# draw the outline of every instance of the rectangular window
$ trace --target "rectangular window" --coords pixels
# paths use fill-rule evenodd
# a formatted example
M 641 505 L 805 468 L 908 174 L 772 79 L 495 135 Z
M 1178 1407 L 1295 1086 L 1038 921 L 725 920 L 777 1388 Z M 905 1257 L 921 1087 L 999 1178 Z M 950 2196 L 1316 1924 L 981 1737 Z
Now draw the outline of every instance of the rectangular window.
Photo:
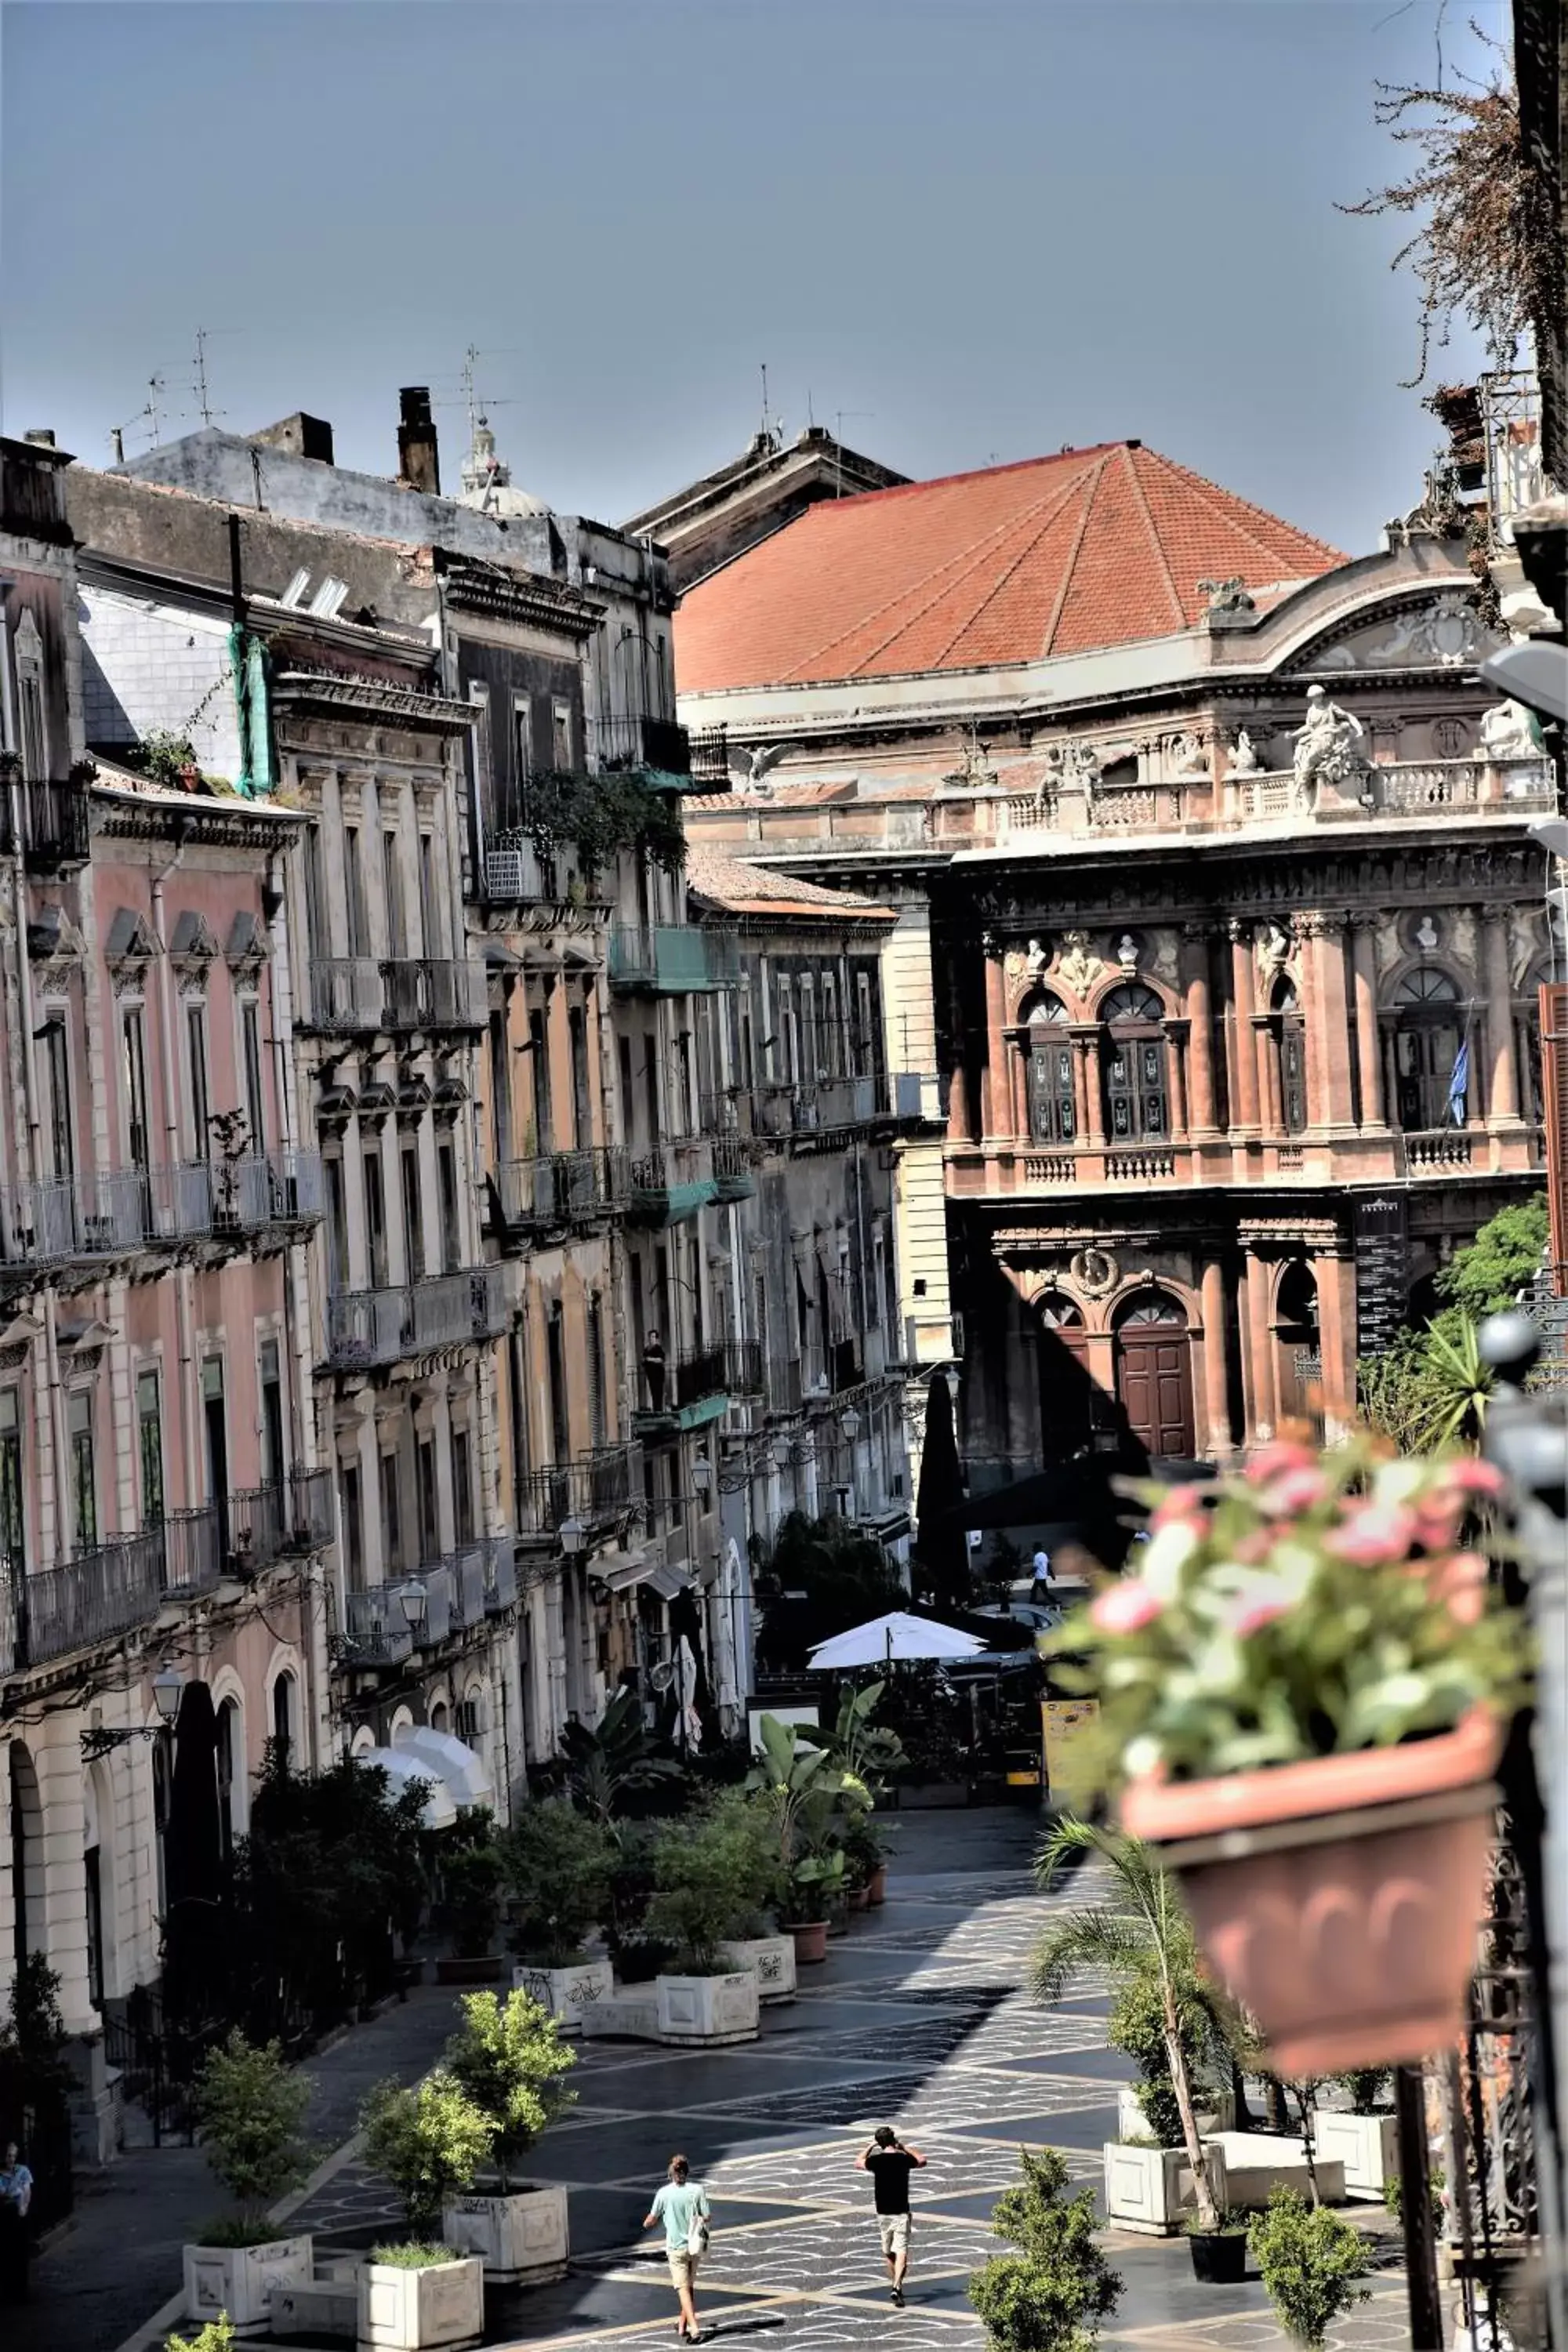
M 360 1470 L 355 1466 L 343 1466 L 340 1473 L 346 1559 L 347 1587 L 350 1591 L 363 1591 L 365 1587 L 363 1505 Z
M 423 1280 L 426 1274 L 422 1198 L 417 1142 L 411 1140 L 404 1144 L 401 1153 L 402 1201 L 405 1280 L 412 1283 Z
M 398 1459 L 395 1453 L 385 1453 L 380 1456 L 380 1489 L 384 1580 L 402 1572 L 403 1549 Z
M 397 835 L 391 830 L 383 834 L 384 886 L 389 956 L 394 959 L 405 959 L 408 953 L 401 868 L 398 855 Z
M 363 1162 L 363 1181 L 365 1223 L 370 1287 L 376 1289 L 387 1288 L 389 1281 L 383 1169 L 379 1150 L 365 1152 Z
M 276 1339 L 263 1340 L 259 1352 L 259 1376 L 260 1380 L 262 1477 L 265 1484 L 281 1487 L 286 1473 L 286 1454 L 279 1348 Z
M 371 951 L 364 898 L 360 831 L 356 826 L 344 827 L 345 885 L 348 930 L 348 950 L 351 957 L 364 957 Z
M 533 769 L 531 698 L 520 694 L 513 697 L 513 746 L 515 780 L 520 790 L 527 782 Z
M 349 1286 L 349 1267 L 343 1167 L 341 1157 L 331 1153 L 323 1160 L 327 1202 L 327 1272 L 329 1290 L 335 1294 Z
M 162 1440 L 161 1382 L 157 1370 L 141 1371 L 137 1380 L 137 1409 L 141 1482 L 142 1520 L 143 1528 L 154 1528 L 164 1516 L 165 1499 Z
M 422 951 L 426 958 L 437 958 L 442 953 L 441 937 L 438 926 L 438 898 L 436 886 L 434 841 L 430 833 L 422 832 L 419 836 L 419 884 Z
M 442 1271 L 448 1274 L 460 1270 L 461 1252 L 456 1155 L 454 1144 L 444 1141 L 438 1148 L 438 1175 L 442 1238 Z
M 623 1034 L 617 1041 L 618 1067 L 620 1086 L 620 1108 L 626 1145 L 634 1146 L 635 1105 L 632 1050 L 629 1039 Z
M 42 782 L 47 779 L 47 742 L 41 676 L 36 670 L 20 671 L 17 679 L 17 696 L 20 745 L 24 772 L 27 781 Z
M 331 953 L 331 935 L 326 915 L 326 905 L 322 879 L 320 825 L 313 824 L 306 828 L 303 849 L 303 885 L 306 953 L 310 958 L 328 958 Z
M 594 1292 L 589 1304 L 587 1335 L 589 1388 L 592 1444 L 597 1448 L 606 1443 L 606 1415 L 604 1314 L 600 1293 Z
M 44 1024 L 45 1070 L 47 1129 L 48 1173 L 57 1178 L 68 1178 L 74 1171 L 74 1144 L 71 1113 L 68 1038 L 65 1012 L 58 1009 L 50 1012 Z
M 431 1438 L 420 1438 L 416 1446 L 416 1487 L 418 1503 L 421 1565 L 435 1565 L 440 1557 L 435 1445 Z
M 151 1140 L 149 1132 L 144 1021 L 142 1007 L 127 1007 L 122 1017 L 123 1080 L 125 1091 L 127 1159 L 131 1166 L 145 1173 L 150 1165 Z
M 240 1007 L 241 1039 L 245 1104 L 248 1132 L 247 1149 L 255 1154 L 266 1150 L 267 1137 L 258 1005 L 255 999 L 245 999 Z
M 23 1446 L 19 1390 L 14 1388 L 0 1391 L 0 1553 L 19 1571 L 25 1568 L 26 1549 L 23 1470 Z
M 72 1393 L 68 1401 L 68 1413 L 74 1542 L 77 1554 L 95 1549 L 99 1541 L 91 1393 L 84 1391 Z
M 187 1097 L 191 1126 L 191 1160 L 197 1161 L 206 1159 L 211 1150 L 210 1108 L 205 1007 L 194 1003 L 186 1008 Z
M 854 1041 L 854 1067 L 857 1074 L 870 1074 L 876 1066 L 870 974 L 863 971 L 857 974 L 857 1032 Z
M 499 1166 L 511 1160 L 510 1050 L 506 1013 L 497 1010 L 489 1013 L 488 1030 L 489 1074 L 489 1080 L 494 1160 Z
M 572 769 L 574 753 L 572 711 L 570 702 L 558 698 L 552 702 L 552 761 L 557 770 L 566 771 Z
M 470 1543 L 474 1538 L 474 1520 L 469 1436 L 466 1430 L 454 1430 L 451 1438 L 451 1463 L 456 1539 L 459 1545 Z
M 552 1148 L 552 1114 L 549 1042 L 544 1013 L 538 1008 L 529 1013 L 529 1029 L 534 1103 L 535 1149 L 540 1155 L 549 1154 Z

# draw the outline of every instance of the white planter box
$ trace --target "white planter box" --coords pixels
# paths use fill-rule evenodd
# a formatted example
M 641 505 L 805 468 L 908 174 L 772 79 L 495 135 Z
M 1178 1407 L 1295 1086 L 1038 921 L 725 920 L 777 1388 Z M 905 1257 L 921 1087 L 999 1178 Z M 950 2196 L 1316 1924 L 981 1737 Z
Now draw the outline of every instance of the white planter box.
M 1304 2147 L 1299 2137 L 1278 2135 L 1229 2132 L 1220 2136 L 1215 2144 L 1223 2155 L 1230 2205 L 1247 2210 L 1265 2210 L 1276 2186 L 1289 2186 L 1310 2197 L 1310 2180 Z M 1344 2163 L 1319 2151 L 1315 2164 L 1320 2197 L 1328 2205 L 1345 2201 Z
M 637 1984 L 618 1986 L 609 1997 L 587 2007 L 582 2013 L 582 2029 L 584 2038 L 608 2038 L 660 2041 L 658 1998 L 654 1980 Z
M 1399 2177 L 1397 2123 L 1392 2115 L 1359 2116 L 1343 2112 L 1320 2109 L 1316 2120 L 1316 2145 L 1321 2168 L 1324 2158 L 1342 2162 L 1346 2194 L 1352 2199 L 1384 2202 L 1389 2184 Z
M 713 1977 L 659 1975 L 656 1979 L 660 2041 L 679 2044 L 716 2046 L 756 2039 L 759 2032 L 759 1986 L 756 1975 L 745 1970 Z
M 271 2289 L 310 2284 L 313 2274 L 312 2237 L 306 2234 L 284 2236 L 247 2249 L 184 2245 L 184 2316 L 193 2323 L 205 2323 L 226 2311 L 237 2334 L 264 2334 L 269 2326 Z
M 795 1943 L 792 1936 L 782 1935 L 721 1945 L 721 1956 L 736 1970 L 749 1970 L 757 1978 L 760 2001 L 764 2005 L 792 2000 L 796 1997 L 797 1982 Z
M 1195 2117 L 1200 2136 L 1205 2139 L 1231 2127 L 1234 2122 L 1234 2105 L 1231 2093 L 1226 2092 L 1208 2094 L 1210 2103 L 1197 2109 Z M 1121 2084 L 1118 2095 L 1118 2132 L 1124 2138 L 1136 2138 L 1148 2134 L 1149 2127 L 1131 2084 Z
M 486 2277 L 496 2281 L 540 2283 L 566 2275 L 569 2252 L 568 2196 L 563 2187 L 527 2183 L 506 2194 L 475 2194 L 451 2200 L 443 2206 L 443 2238 L 451 2247 L 480 2257 Z
M 1104 2146 L 1107 2220 L 1113 2225 L 1144 2234 L 1174 2235 L 1196 2203 L 1194 2176 L 1184 2150 L 1138 2147 L 1114 2141 Z M 1223 2156 L 1217 2146 L 1205 2150 L 1205 2166 L 1215 2203 L 1222 2208 L 1230 2200 Z
M 479 2343 L 484 2328 L 483 2265 L 478 2258 L 468 2259 L 414 2271 L 366 2261 L 360 2268 L 358 2282 L 358 2343 L 361 2352 L 448 2352 Z
M 586 1960 L 564 1969 L 537 1968 L 520 1963 L 513 1969 L 513 1989 L 522 1990 L 552 2013 L 563 2033 L 582 2033 L 584 2011 L 595 2003 L 609 1999 L 614 1991 L 613 1969 L 607 1960 Z

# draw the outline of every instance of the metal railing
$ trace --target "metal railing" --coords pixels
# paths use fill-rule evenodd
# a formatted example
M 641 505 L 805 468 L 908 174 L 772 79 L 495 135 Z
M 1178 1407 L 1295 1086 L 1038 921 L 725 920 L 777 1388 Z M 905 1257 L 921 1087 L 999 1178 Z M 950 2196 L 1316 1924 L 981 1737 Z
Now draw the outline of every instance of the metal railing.
M 714 1178 L 713 1148 L 705 1139 L 689 1139 L 663 1143 L 630 1160 L 630 1206 L 647 1211 L 658 1211 L 675 1204 L 681 1194 L 710 1197 Z
M 328 1361 L 336 1369 L 380 1365 L 447 1346 L 472 1344 L 499 1335 L 505 1324 L 505 1305 L 502 1268 L 487 1266 L 389 1288 L 336 1293 L 328 1299 Z
M 190 1598 L 215 1590 L 226 1572 L 226 1507 L 214 1503 L 168 1513 L 163 1520 L 163 1590 L 166 1595 Z
M 722 793 L 731 790 L 727 727 L 719 725 L 697 730 L 689 736 L 690 772 L 694 790 L 709 793 Z
M 228 1546 L 231 1572 L 244 1577 L 259 1571 L 283 1557 L 302 1557 L 327 1549 L 334 1539 L 335 1523 L 331 1471 L 326 1469 L 290 1472 L 287 1479 L 237 1491 L 228 1497 Z
M 353 958 L 311 959 L 308 1006 L 299 1025 L 332 1034 L 397 1034 L 426 1030 L 483 1028 L 486 1016 L 488 983 L 483 965 L 472 960 Z
M 764 1376 L 762 1347 L 756 1339 L 731 1339 L 723 1343 L 725 1391 L 731 1395 L 760 1396 L 764 1393 Z
M 610 932 L 608 970 L 613 986 L 677 993 L 733 986 L 739 979 L 738 937 L 732 929 L 681 924 L 640 927 L 617 925 Z
M 689 731 L 676 721 L 624 714 L 604 719 L 587 719 L 587 743 L 591 760 L 599 770 L 647 768 L 684 778 L 691 772 L 691 756 Z
M 598 1146 L 501 1163 L 492 1173 L 504 1223 L 510 1228 L 554 1227 L 588 1223 L 626 1209 L 630 1187 L 627 1155 L 621 1147 Z
M 25 781 L 21 784 L 24 858 L 28 871 L 44 872 L 87 862 L 90 853 L 90 806 L 89 786 L 82 779 Z M 0 792 L 5 807 L 5 849 L 15 848 L 9 792 Z
M 275 1223 L 318 1219 L 324 1213 L 324 1176 L 319 1153 L 281 1148 L 232 1160 L 195 1161 L 157 1168 L 101 1171 L 37 1181 L 18 1187 L 8 1228 L 6 1255 L 14 1260 L 42 1264 L 126 1255 L 149 1246 L 261 1230 Z
M 795 1412 L 802 1408 L 805 1392 L 802 1361 L 797 1355 L 784 1358 L 769 1357 L 766 1366 L 765 1395 L 769 1410 L 777 1412 Z
M 162 1525 L 135 1535 L 116 1538 L 53 1567 L 26 1571 L 19 1561 L 11 1563 L 16 1665 L 39 1665 L 119 1637 L 155 1619 L 164 1598 L 165 1538 Z
M 743 1137 L 731 1131 L 715 1134 L 711 1146 L 713 1177 L 722 1195 L 728 1197 L 747 1197 L 754 1188 L 752 1161 L 752 1148 Z
M 642 1496 L 642 1449 L 633 1442 L 599 1448 L 568 1461 L 525 1474 L 517 1486 L 517 1524 L 519 1534 L 537 1536 L 558 1534 L 564 1521 L 577 1520 L 586 1528 L 605 1526 L 630 1509 Z

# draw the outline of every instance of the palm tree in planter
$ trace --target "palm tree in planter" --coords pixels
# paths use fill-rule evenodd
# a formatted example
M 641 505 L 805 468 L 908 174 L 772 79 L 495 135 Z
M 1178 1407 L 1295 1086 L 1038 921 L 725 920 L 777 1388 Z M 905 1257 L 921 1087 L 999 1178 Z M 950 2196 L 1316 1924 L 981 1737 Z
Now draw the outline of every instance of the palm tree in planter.
M 494 2131 L 489 2153 L 499 2182 L 496 2190 L 449 2197 L 443 2203 L 442 2226 L 447 2242 L 482 2257 L 487 2276 L 501 2281 L 535 2283 L 565 2275 L 569 2253 L 567 2196 L 563 2188 L 520 2179 L 517 2170 L 550 2124 L 576 2096 L 564 2079 L 576 2063 L 575 2053 L 562 2042 L 560 2024 L 544 2007 L 520 1990 L 503 1999 L 489 1992 L 463 1999 L 464 2025 L 447 2043 L 443 2065 Z
M 550 1799 L 521 1807 L 500 1842 L 510 1897 L 512 1943 L 521 1958 L 513 1984 L 545 2007 L 566 2032 L 581 2032 L 583 2010 L 614 1993 L 613 1972 L 608 1959 L 590 1958 L 584 1948 L 587 1937 L 609 1917 L 611 1885 L 617 1852 L 615 1833 L 602 1820 L 584 1814 L 564 1799 Z
M 827 1750 L 811 1745 L 797 1727 L 763 1715 L 760 1727 L 763 1754 L 747 1778 L 746 1788 L 764 1798 L 772 1814 L 789 1930 L 795 1937 L 797 1960 L 806 1964 L 825 1959 L 829 1906 L 843 1885 L 845 1863 L 836 1804 L 845 1775 Z
M 1134 2054 L 1145 2059 L 1141 2103 L 1161 2145 L 1149 2153 L 1152 2166 L 1121 2161 L 1134 2153 L 1123 2143 L 1108 2155 L 1107 2207 L 1117 2220 L 1119 2195 L 1128 2209 L 1122 2217 L 1173 2227 L 1178 2216 L 1180 2165 L 1169 2163 L 1162 2135 L 1170 2119 L 1158 2094 L 1170 2102 L 1192 2178 L 1199 2231 L 1216 2234 L 1220 2218 L 1205 2164 L 1194 2086 L 1194 2068 L 1224 2041 L 1218 1996 L 1200 1975 L 1194 1935 L 1176 1890 L 1148 1848 L 1111 1832 L 1067 1816 L 1047 1834 L 1037 1861 L 1037 1878 L 1043 1891 L 1050 1889 L 1068 1864 L 1095 1855 L 1110 1864 L 1114 1882 L 1110 1900 L 1068 1913 L 1045 1933 L 1033 1957 L 1030 1979 L 1036 2000 L 1052 2003 L 1086 1970 L 1103 1971 L 1116 1989 L 1123 2033 Z M 1156 2053 L 1163 2055 L 1163 2074 L 1150 2071 Z
M 414 2090 L 388 2079 L 373 2089 L 361 2112 L 364 2163 L 395 2190 L 403 2206 L 405 2233 L 403 2239 L 375 2246 L 359 2271 L 357 2338 L 363 2352 L 431 2352 L 478 2339 L 484 2324 L 483 2263 L 436 2238 L 444 2204 L 471 2185 L 492 2148 L 496 2129 L 448 2069 L 439 2066 Z
M 205 2060 L 195 2085 L 195 2108 L 202 2146 L 210 2167 L 238 2209 L 205 2228 L 199 2240 L 183 2248 L 186 2317 L 201 2323 L 226 2317 L 237 2336 L 264 2333 L 268 2323 L 268 2298 L 272 2287 L 308 2284 L 312 2278 L 312 2242 L 309 2234 L 281 2232 L 268 2219 L 269 2209 L 307 2177 L 311 2158 L 302 2133 L 311 2083 L 288 2069 L 279 2042 L 253 2046 L 237 2028 Z

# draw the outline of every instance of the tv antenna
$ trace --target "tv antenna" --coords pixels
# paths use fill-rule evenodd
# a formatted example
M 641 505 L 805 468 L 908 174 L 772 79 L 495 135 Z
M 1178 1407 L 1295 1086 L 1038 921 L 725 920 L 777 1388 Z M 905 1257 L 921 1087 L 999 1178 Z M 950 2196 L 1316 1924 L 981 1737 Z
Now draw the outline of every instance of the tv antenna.
M 206 344 L 213 335 L 236 333 L 236 330 L 212 330 L 197 326 L 195 336 L 195 380 L 191 388 L 204 427 L 210 427 L 216 419 L 226 415 L 225 411 L 213 405 L 207 364 Z
M 466 348 L 459 376 L 459 393 L 455 396 L 447 395 L 436 400 L 433 405 L 444 407 L 462 405 L 468 413 L 470 444 L 477 425 L 487 418 L 495 408 L 521 404 L 512 398 L 489 399 L 479 389 L 479 364 L 481 359 L 518 355 L 521 346 L 482 352 L 470 342 Z
M 155 372 L 148 381 L 148 398 L 140 410 L 131 418 L 111 428 L 109 436 L 116 462 L 124 462 L 123 436 L 127 432 L 145 430 L 149 433 L 152 446 L 159 446 L 163 396 L 166 383 L 162 373 Z
M 842 427 L 845 417 L 868 419 L 874 417 L 875 412 L 858 411 L 841 407 L 834 412 L 835 471 L 836 477 L 835 498 L 843 497 L 842 451 L 843 447 Z
M 774 417 L 770 410 L 767 362 L 760 362 L 762 395 L 761 436 L 768 447 L 775 449 L 783 446 L 783 420 Z

